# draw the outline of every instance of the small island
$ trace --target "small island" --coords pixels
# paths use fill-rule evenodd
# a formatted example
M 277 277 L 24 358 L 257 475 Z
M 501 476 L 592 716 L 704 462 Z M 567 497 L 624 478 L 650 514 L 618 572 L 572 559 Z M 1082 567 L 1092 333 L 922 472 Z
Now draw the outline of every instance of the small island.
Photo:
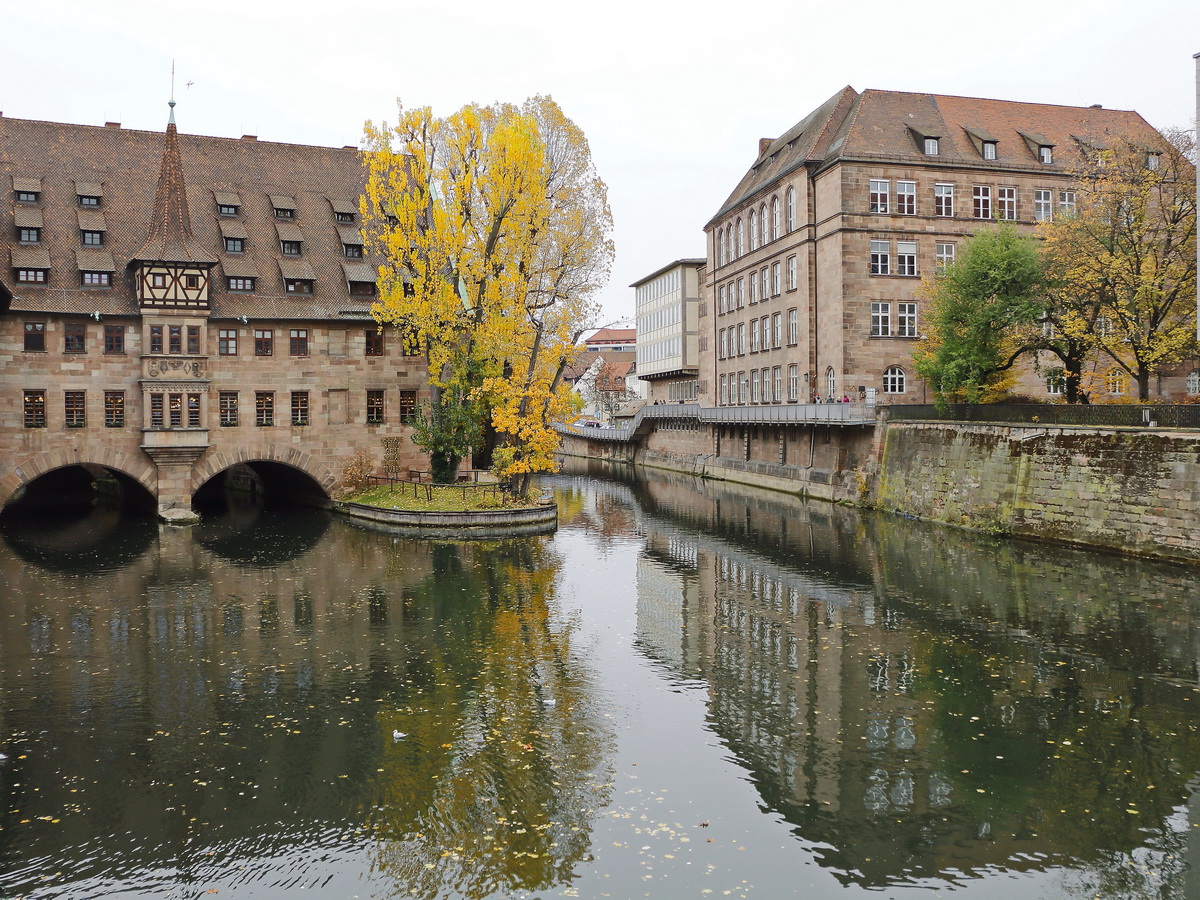
M 333 507 L 339 512 L 369 526 L 402 536 L 471 539 L 523 536 L 553 532 L 557 527 L 557 505 L 549 494 L 523 495 L 507 492 L 498 484 L 442 484 L 408 481 L 394 481 L 390 483 L 369 485 L 334 502 Z

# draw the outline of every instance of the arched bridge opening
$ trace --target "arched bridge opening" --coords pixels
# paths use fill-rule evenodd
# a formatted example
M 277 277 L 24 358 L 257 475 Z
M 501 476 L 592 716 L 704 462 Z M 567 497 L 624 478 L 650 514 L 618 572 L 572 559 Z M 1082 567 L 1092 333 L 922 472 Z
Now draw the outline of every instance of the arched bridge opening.
M 0 519 L 7 521 L 26 518 L 62 518 L 86 513 L 99 506 L 115 512 L 153 513 L 156 507 L 156 499 L 148 488 L 137 479 L 123 471 L 97 464 L 84 463 L 57 467 L 38 475 L 22 485 L 9 497 L 0 513 Z
M 288 464 L 269 460 L 239 462 L 217 473 L 198 488 L 193 497 L 193 507 L 200 513 L 266 500 L 275 503 L 290 503 L 325 508 L 331 507 L 331 499 L 325 488 L 304 470 Z

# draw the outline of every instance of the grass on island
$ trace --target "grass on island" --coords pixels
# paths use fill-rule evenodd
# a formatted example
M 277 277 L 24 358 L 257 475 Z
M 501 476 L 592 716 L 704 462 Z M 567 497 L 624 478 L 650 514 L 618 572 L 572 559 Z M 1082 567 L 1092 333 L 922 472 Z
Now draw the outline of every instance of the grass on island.
M 344 496 L 345 501 L 382 508 L 421 512 L 469 512 L 481 510 L 530 508 L 537 505 L 538 494 L 526 497 L 506 493 L 493 484 L 476 485 L 399 484 L 375 486 Z

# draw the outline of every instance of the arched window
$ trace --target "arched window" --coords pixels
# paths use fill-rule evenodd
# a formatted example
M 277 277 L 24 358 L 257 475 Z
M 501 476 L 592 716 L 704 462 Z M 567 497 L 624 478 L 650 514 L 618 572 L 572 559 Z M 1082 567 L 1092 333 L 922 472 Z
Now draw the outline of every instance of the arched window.
M 1189 395 L 1193 395 L 1200 394 L 1200 370 L 1193 370 L 1187 375 L 1186 386 L 1186 390 Z
M 716 263 L 718 267 L 725 264 L 725 245 L 722 233 L 720 229 L 715 232 L 714 239 L 714 254 L 716 258 Z
M 891 366 L 884 372 L 883 381 L 883 389 L 885 394 L 900 394 L 904 393 L 906 388 L 905 381 L 905 374 L 903 368 L 896 366 Z
M 771 239 L 774 240 L 780 236 L 780 206 L 778 197 L 773 197 L 771 203 Z
M 795 214 L 796 210 L 795 205 L 796 196 L 794 187 L 789 187 L 786 195 L 785 218 L 785 223 L 786 231 L 790 233 L 796 228 Z
M 828 367 L 826 372 L 827 390 L 827 397 L 834 398 L 836 394 L 836 374 L 833 367 Z
M 725 235 L 726 253 L 726 257 L 727 261 L 732 262 L 735 257 L 733 251 L 733 226 L 731 224 L 727 226 Z
M 757 218 L 755 210 L 751 210 L 749 214 L 749 250 L 753 251 L 757 245 Z
M 765 246 L 769 240 L 769 224 L 767 208 L 765 203 L 760 206 L 759 212 L 760 222 L 760 246 Z
M 744 225 L 742 219 L 738 218 L 736 222 L 736 256 L 739 257 L 744 254 L 745 250 L 744 235 Z

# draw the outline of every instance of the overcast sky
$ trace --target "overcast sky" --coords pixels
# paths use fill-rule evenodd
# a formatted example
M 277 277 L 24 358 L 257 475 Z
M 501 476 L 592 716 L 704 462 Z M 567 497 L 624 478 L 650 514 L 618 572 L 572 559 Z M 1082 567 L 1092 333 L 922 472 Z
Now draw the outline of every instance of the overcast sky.
M 165 128 L 172 58 L 176 64 L 177 123 L 182 132 L 332 146 L 359 144 L 364 120 L 395 120 L 395 100 L 448 115 L 466 102 L 513 101 L 548 93 L 585 131 L 614 212 L 617 258 L 603 299 L 607 321 L 633 315 L 631 282 L 678 258 L 704 256 L 703 227 L 755 158 L 758 138 L 777 136 L 842 87 L 887 89 L 1138 110 L 1155 127 L 1195 125 L 1195 53 L 1200 51 L 1199 0 L 1013 0 L 1003 3 L 760 0 L 680 3 L 651 0 L 582 3 L 569 0 L 290 2 L 259 0 L 229 3 L 158 0 L 52 1 L 5 4 L 0 69 L 0 109 L 6 116 L 98 125 L 112 119 L 134 129 Z

